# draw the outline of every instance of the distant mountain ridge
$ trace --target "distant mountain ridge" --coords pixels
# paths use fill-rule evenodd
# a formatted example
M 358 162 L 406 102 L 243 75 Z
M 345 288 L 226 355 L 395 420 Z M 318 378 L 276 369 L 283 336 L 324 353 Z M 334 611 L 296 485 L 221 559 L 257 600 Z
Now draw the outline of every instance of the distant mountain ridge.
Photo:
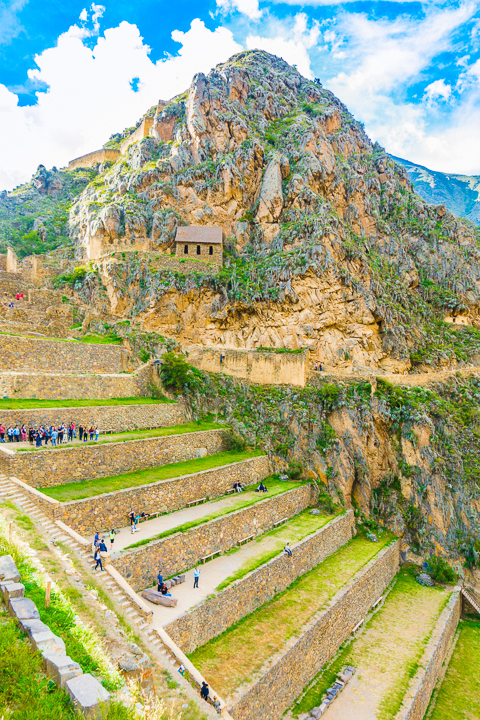
M 465 218 L 480 226 L 480 175 L 471 176 L 458 174 L 450 174 L 432 170 L 407 160 L 391 155 L 392 159 L 405 167 L 414 186 L 415 191 L 428 203 L 437 204 L 443 204 L 458 217 Z

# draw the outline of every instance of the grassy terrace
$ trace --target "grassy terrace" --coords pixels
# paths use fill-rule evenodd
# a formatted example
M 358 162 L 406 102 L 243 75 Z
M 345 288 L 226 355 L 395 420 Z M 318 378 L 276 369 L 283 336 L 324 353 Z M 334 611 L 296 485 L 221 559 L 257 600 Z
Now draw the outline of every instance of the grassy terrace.
M 5 335 L 17 337 L 25 337 L 42 340 L 57 342 L 79 343 L 92 344 L 122 345 L 123 337 L 113 336 L 103 336 L 91 334 L 83 336 L 79 338 L 58 338 L 43 336 L 25 335 L 21 333 L 0 332 L 0 335 Z
M 477 720 L 480 716 L 480 692 L 478 675 L 480 664 L 480 621 L 470 620 L 460 620 L 459 627 L 459 637 L 444 679 L 441 685 L 429 720 Z
M 175 403 L 175 401 L 165 398 L 160 399 L 149 397 L 125 397 L 123 398 L 99 399 L 74 399 L 70 400 L 66 399 L 57 400 L 41 399 L 0 399 L 0 410 L 19 410 L 53 408 L 66 408 L 89 407 L 142 405 L 152 405 L 162 403 Z
M 240 568 L 225 579 L 216 589 L 219 592 L 275 557 L 282 551 L 287 542 L 293 545 L 319 530 L 339 515 L 310 515 L 310 508 L 291 518 L 287 523 L 286 523 L 258 537 L 251 545 L 257 545 L 257 552 L 254 557 L 247 559 Z M 226 555 L 231 555 L 236 553 L 242 548 L 236 547 L 227 552 Z
M 147 430 L 128 431 L 120 433 L 115 433 L 107 436 L 101 435 L 99 441 L 92 441 L 62 444 L 53 447 L 50 445 L 38 448 L 34 447 L 20 448 L 15 452 L 40 452 L 43 450 L 60 450 L 68 447 L 78 449 L 87 446 L 144 439 L 160 437 L 211 430 L 220 429 L 225 426 L 210 422 L 193 422 L 184 424 Z M 15 449 L 13 445 L 11 449 Z
M 372 543 L 363 536 L 356 537 L 314 569 L 295 581 L 289 588 L 274 599 L 189 656 L 191 660 L 200 671 L 224 697 L 228 697 L 242 685 L 250 681 L 268 659 L 282 648 L 289 639 L 296 634 L 315 613 L 324 607 L 340 588 L 344 585 L 383 548 L 393 540 L 391 534 L 383 533 L 378 543 Z
M 213 520 L 251 506 L 263 500 L 283 494 L 288 491 L 298 487 L 304 483 L 278 481 L 268 477 L 264 482 L 268 488 L 268 493 L 255 493 L 256 484 L 246 489 L 244 493 L 234 496 L 232 503 L 227 506 L 200 518 L 177 526 L 149 538 L 144 539 L 130 545 L 125 549 L 139 547 L 145 545 L 153 541 L 164 538 L 179 532 L 186 532 L 192 528 L 197 527 Z M 215 498 L 216 502 L 222 498 Z
M 181 462 L 164 465 L 160 467 L 147 469 L 119 475 L 87 481 L 67 484 L 55 487 L 43 488 L 42 492 L 60 501 L 77 500 L 122 489 L 143 485 L 186 475 L 233 463 L 264 454 L 260 451 L 244 451 L 240 452 L 230 451 L 216 454 Z
M 343 699 L 351 705 L 352 717 L 358 712 L 360 717 L 364 717 L 363 707 L 368 697 L 369 712 L 380 720 L 393 720 L 399 709 L 411 678 L 416 672 L 427 642 L 438 618 L 448 600 L 449 593 L 442 588 L 426 588 L 417 583 L 411 569 L 403 568 L 398 574 L 394 585 L 381 609 L 371 617 L 364 632 L 338 654 L 336 658 L 319 673 L 299 703 L 293 706 L 292 713 L 295 718 L 320 704 L 322 696 L 334 680 L 337 673 L 346 665 L 352 665 L 357 668 L 357 675 L 360 685 L 357 691 Z

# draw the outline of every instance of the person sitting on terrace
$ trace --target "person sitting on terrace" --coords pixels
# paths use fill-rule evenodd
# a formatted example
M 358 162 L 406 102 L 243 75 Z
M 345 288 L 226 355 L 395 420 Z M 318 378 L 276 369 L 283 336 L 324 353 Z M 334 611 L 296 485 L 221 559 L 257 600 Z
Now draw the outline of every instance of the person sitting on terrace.
M 256 488 L 255 492 L 268 492 L 268 490 L 266 486 L 261 482 L 257 489 Z
M 243 492 L 243 488 L 241 482 L 235 482 L 233 487 L 236 492 L 239 493 Z
M 163 584 L 162 582 L 160 593 L 161 592 L 162 595 L 170 597 L 172 596 L 171 593 L 168 592 L 168 589 L 164 582 Z

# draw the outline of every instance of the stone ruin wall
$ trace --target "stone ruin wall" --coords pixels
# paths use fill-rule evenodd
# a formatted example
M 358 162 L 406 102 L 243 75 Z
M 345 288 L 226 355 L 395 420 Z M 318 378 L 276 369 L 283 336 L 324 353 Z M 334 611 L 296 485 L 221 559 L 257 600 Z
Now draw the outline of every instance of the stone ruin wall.
M 351 510 L 340 517 L 335 519 L 319 530 L 316 534 L 305 539 L 293 548 L 292 558 L 283 553 L 194 608 L 165 626 L 165 630 L 175 643 L 187 654 L 202 646 L 225 631 L 244 617 L 258 609 L 288 587 L 299 577 L 310 571 L 351 539 L 354 527 L 354 516 Z
M 125 348 L 113 345 L 60 341 L 26 337 L 0 335 L 0 365 L 3 372 L 16 371 L 22 373 L 28 370 L 35 372 L 74 373 L 120 373 L 129 370 L 131 365 L 131 356 L 129 351 Z
M 166 538 L 154 541 L 142 547 L 123 552 L 122 556 L 111 561 L 112 565 L 137 592 L 152 586 L 156 576 L 157 568 L 162 567 L 164 576 L 168 577 L 183 572 L 199 563 L 203 557 L 215 552 L 225 552 L 253 534 L 257 536 L 273 528 L 276 522 L 293 516 L 304 510 L 316 501 L 317 491 L 315 487 L 310 485 L 302 485 L 281 495 L 258 502 L 254 505 L 213 520 L 183 533 L 179 532 Z
M 136 373 L 120 375 L 75 375 L 48 373 L 18 373 L 0 372 L 0 396 L 5 398 L 46 399 L 60 400 L 71 399 L 104 399 L 128 397 L 143 397 L 151 395 L 152 370 L 150 366 L 146 366 Z
M 116 149 L 110 149 L 102 148 L 69 161 L 68 165 L 69 169 L 85 168 L 89 168 L 95 165 L 110 161 L 116 162 L 120 156 L 120 151 Z
M 335 654 L 344 641 L 348 639 L 353 629 L 364 617 L 390 584 L 398 571 L 399 561 L 400 541 L 396 540 L 393 544 L 383 550 L 364 567 L 347 586 L 341 589 L 331 600 L 328 607 L 315 615 L 305 628 L 300 638 L 287 646 L 283 654 L 235 703 L 229 711 L 235 720 L 278 720 L 320 670 Z
M 260 456 L 232 464 L 146 485 L 123 489 L 115 492 L 75 501 L 60 503 L 53 507 L 49 507 L 49 514 L 52 518 L 60 520 L 81 534 L 88 534 L 98 530 L 106 530 L 112 527 L 122 527 L 128 525 L 128 514 L 133 507 L 148 513 L 160 512 L 169 513 L 185 507 L 189 502 L 205 497 L 211 499 L 222 496 L 236 481 L 240 481 L 246 486 L 256 483 L 268 476 L 270 471 L 268 457 Z
M 102 444 L 45 449 L 38 451 L 20 451 L 10 454 L 7 445 L 0 447 L 0 470 L 8 475 L 13 475 L 33 487 L 51 487 L 69 483 L 116 475 L 155 467 L 171 463 L 187 461 L 196 458 L 200 450 L 206 450 L 208 455 L 225 450 L 225 436 L 222 430 L 210 430 L 193 433 Z
M 273 353 L 250 351 L 244 351 L 220 348 L 214 349 L 209 348 L 189 347 L 188 362 L 199 369 L 210 372 L 226 374 L 255 383 L 275 385 L 280 383 L 305 387 L 308 368 L 308 353 Z M 219 362 L 222 354 L 223 362 Z

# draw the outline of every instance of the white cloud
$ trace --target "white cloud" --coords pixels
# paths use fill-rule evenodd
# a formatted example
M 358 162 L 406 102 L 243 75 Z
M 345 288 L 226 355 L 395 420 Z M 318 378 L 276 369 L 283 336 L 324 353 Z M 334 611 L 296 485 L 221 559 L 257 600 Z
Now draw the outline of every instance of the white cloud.
M 277 24 L 277 30 L 279 34 L 273 37 L 264 37 L 256 35 L 249 35 L 246 40 L 248 49 L 261 49 L 281 57 L 287 62 L 297 66 L 298 71 L 306 77 L 312 79 L 313 75 L 311 68 L 311 63 L 308 51 L 317 44 L 320 34 L 318 23 L 314 21 L 308 28 L 308 17 L 303 13 L 299 13 L 294 17 L 293 28 L 290 23 Z
M 237 11 L 245 15 L 251 19 L 256 19 L 261 18 L 262 12 L 259 8 L 258 0 L 216 0 L 217 6 L 221 12 L 225 14 Z
M 9 42 L 18 35 L 22 28 L 18 15 L 25 5 L 27 4 L 28 0 L 14 0 L 5 4 L 0 1 L 0 45 L 5 44 Z
M 194 19 L 188 32 L 174 31 L 171 38 L 182 45 L 177 53 L 153 64 L 149 57 L 150 48 L 145 45 L 137 27 L 126 22 L 106 30 L 91 49 L 84 44 L 85 37 L 96 33 L 95 26 L 103 7 L 92 5 L 93 30 L 73 26 L 58 38 L 57 45 L 46 50 L 36 57 L 37 68 L 29 71 L 29 79 L 48 84 L 48 91 L 37 93 L 37 104 L 20 108 L 16 95 L 0 84 L 0 156 L 2 160 L 0 171 L 0 188 L 10 188 L 28 179 L 39 164 L 65 166 L 70 159 L 98 148 L 114 133 L 134 124 L 144 112 L 161 98 L 167 99 L 185 90 L 196 72 L 206 72 L 243 48 L 234 40 L 231 32 L 221 26 L 210 32 L 199 19 Z M 139 78 L 138 91 L 134 91 L 130 85 L 132 78 Z
M 424 99 L 428 102 L 432 102 L 441 98 L 444 100 L 448 100 L 452 93 L 452 89 L 450 84 L 446 83 L 444 79 L 439 79 L 429 84 L 425 89 L 424 95 Z
M 372 21 L 362 14 L 344 14 L 337 19 L 337 31 L 343 38 L 342 50 L 346 51 L 347 59 L 342 70 L 327 84 L 357 117 L 365 122 L 368 134 L 392 153 L 438 170 L 469 173 L 478 172 L 480 165 L 480 148 L 477 143 L 479 110 L 475 102 L 475 88 L 479 87 L 475 64 L 462 72 L 463 86 L 469 88 L 463 99 L 454 99 L 452 86 L 440 78 L 426 85 L 422 101 L 413 102 L 406 98 L 409 85 L 420 83 L 428 76 L 437 54 L 453 51 L 456 31 L 467 26 L 476 10 L 475 4 L 468 2 L 456 8 L 429 8 L 422 22 L 403 16 L 391 21 Z M 437 112 L 433 99 L 449 100 L 449 115 Z M 457 83 L 456 92 L 463 88 Z

